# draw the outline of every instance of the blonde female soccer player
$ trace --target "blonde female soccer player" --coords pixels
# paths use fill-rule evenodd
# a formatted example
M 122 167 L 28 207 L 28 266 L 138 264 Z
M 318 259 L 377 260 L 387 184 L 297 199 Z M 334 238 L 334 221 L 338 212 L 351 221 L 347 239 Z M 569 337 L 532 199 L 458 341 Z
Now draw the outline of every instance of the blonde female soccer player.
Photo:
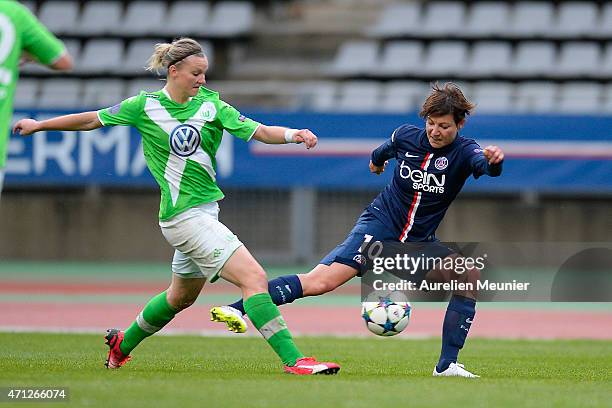
M 133 126 L 142 136 L 146 163 L 161 189 L 159 221 L 163 236 L 175 249 L 172 265 L 172 280 L 168 289 L 151 299 L 127 330 L 109 329 L 105 338 L 110 350 L 105 365 L 109 368 L 120 368 L 130 359 L 130 353 L 142 340 L 158 331 L 172 320 L 176 314 L 194 303 L 207 280 L 213 282 L 220 277 L 241 288 L 246 313 L 262 335 L 282 360 L 285 372 L 301 375 L 338 373 L 339 367 L 336 363 L 319 362 L 302 354 L 297 348 L 283 319 L 269 295 L 265 271 L 235 235 L 218 220 L 219 202 L 224 196 L 216 182 L 215 157 L 224 129 L 243 140 L 253 139 L 268 144 L 303 143 L 308 149 L 316 146 L 317 138 L 308 128 L 299 130 L 264 125 L 244 117 L 236 109 L 219 99 L 219 94 L 204 87 L 208 61 L 199 44 L 190 38 L 181 38 L 169 44 L 157 44 L 147 68 L 156 71 L 167 69 L 166 86 L 157 92 L 142 92 L 110 108 L 58 117 L 43 121 L 24 119 L 15 124 L 14 131 L 26 135 L 43 130 L 90 130 L 113 125 Z

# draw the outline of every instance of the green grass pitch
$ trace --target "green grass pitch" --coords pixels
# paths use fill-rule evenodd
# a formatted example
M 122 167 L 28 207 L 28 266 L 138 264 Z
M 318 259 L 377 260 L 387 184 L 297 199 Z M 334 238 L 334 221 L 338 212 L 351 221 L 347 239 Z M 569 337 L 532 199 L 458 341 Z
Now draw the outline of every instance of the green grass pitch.
M 477 380 L 454 378 L 432 378 L 431 373 L 439 352 L 439 340 L 409 340 L 377 338 L 297 338 L 298 346 L 320 358 L 339 362 L 343 366 L 338 376 L 299 377 L 283 374 L 279 361 L 261 338 L 253 337 L 154 336 L 140 345 L 133 354 L 133 360 L 120 370 L 103 369 L 106 348 L 101 335 L 0 333 L 0 387 L 69 387 L 70 402 L 51 406 L 106 407 L 329 407 L 434 407 L 455 406 L 478 407 L 612 406 L 612 341 L 521 341 L 470 339 L 461 356 L 467 367 L 483 377 Z M 0 406 L 41 406 L 41 404 L 2 404 Z

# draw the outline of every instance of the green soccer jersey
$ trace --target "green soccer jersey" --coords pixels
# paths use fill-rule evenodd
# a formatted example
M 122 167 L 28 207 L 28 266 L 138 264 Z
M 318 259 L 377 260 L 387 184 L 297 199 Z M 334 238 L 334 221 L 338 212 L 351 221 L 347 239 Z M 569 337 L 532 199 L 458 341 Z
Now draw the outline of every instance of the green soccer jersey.
M 235 108 L 220 100 L 217 92 L 201 87 L 197 95 L 184 105 L 173 101 L 164 89 L 150 93 L 144 92 L 123 101 L 118 105 L 98 111 L 98 117 L 104 126 L 122 125 L 131 126 L 138 130 L 142 137 L 144 155 L 148 166 L 161 189 L 160 220 L 166 220 L 187 209 L 197 205 L 222 199 L 223 195 L 216 182 L 216 163 L 215 156 L 221 141 L 224 129 L 235 136 L 246 141 L 250 140 L 260 124 L 241 115 Z
M 60 58 L 64 50 L 63 44 L 40 23 L 30 12 L 26 7 L 13 0 L 0 0 L 0 170 L 4 167 L 6 158 L 10 124 L 13 110 L 13 98 L 19 73 L 19 60 L 24 50 L 43 64 L 50 65 Z

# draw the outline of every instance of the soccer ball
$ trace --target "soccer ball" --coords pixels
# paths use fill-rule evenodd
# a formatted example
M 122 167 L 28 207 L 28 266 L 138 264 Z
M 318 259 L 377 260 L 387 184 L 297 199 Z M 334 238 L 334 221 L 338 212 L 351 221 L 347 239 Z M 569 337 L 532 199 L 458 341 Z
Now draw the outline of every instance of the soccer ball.
M 408 326 L 412 309 L 410 304 L 407 300 L 403 301 L 396 300 L 398 295 L 394 293 L 393 295 L 371 296 L 372 297 L 378 297 L 378 301 L 367 299 L 362 304 L 362 316 L 368 329 L 373 333 L 380 336 L 393 336 L 398 334 Z

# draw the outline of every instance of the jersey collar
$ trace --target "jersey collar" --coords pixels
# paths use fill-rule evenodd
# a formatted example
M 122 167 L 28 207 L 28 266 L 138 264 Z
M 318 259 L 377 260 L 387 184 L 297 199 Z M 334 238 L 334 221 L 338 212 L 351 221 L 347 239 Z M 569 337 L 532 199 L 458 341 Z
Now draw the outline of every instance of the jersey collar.
M 167 86 L 164 86 L 161 91 L 170 101 L 178 105 L 185 105 L 191 102 L 193 98 L 194 97 L 189 97 L 188 101 L 183 104 L 174 101 L 167 90 Z

